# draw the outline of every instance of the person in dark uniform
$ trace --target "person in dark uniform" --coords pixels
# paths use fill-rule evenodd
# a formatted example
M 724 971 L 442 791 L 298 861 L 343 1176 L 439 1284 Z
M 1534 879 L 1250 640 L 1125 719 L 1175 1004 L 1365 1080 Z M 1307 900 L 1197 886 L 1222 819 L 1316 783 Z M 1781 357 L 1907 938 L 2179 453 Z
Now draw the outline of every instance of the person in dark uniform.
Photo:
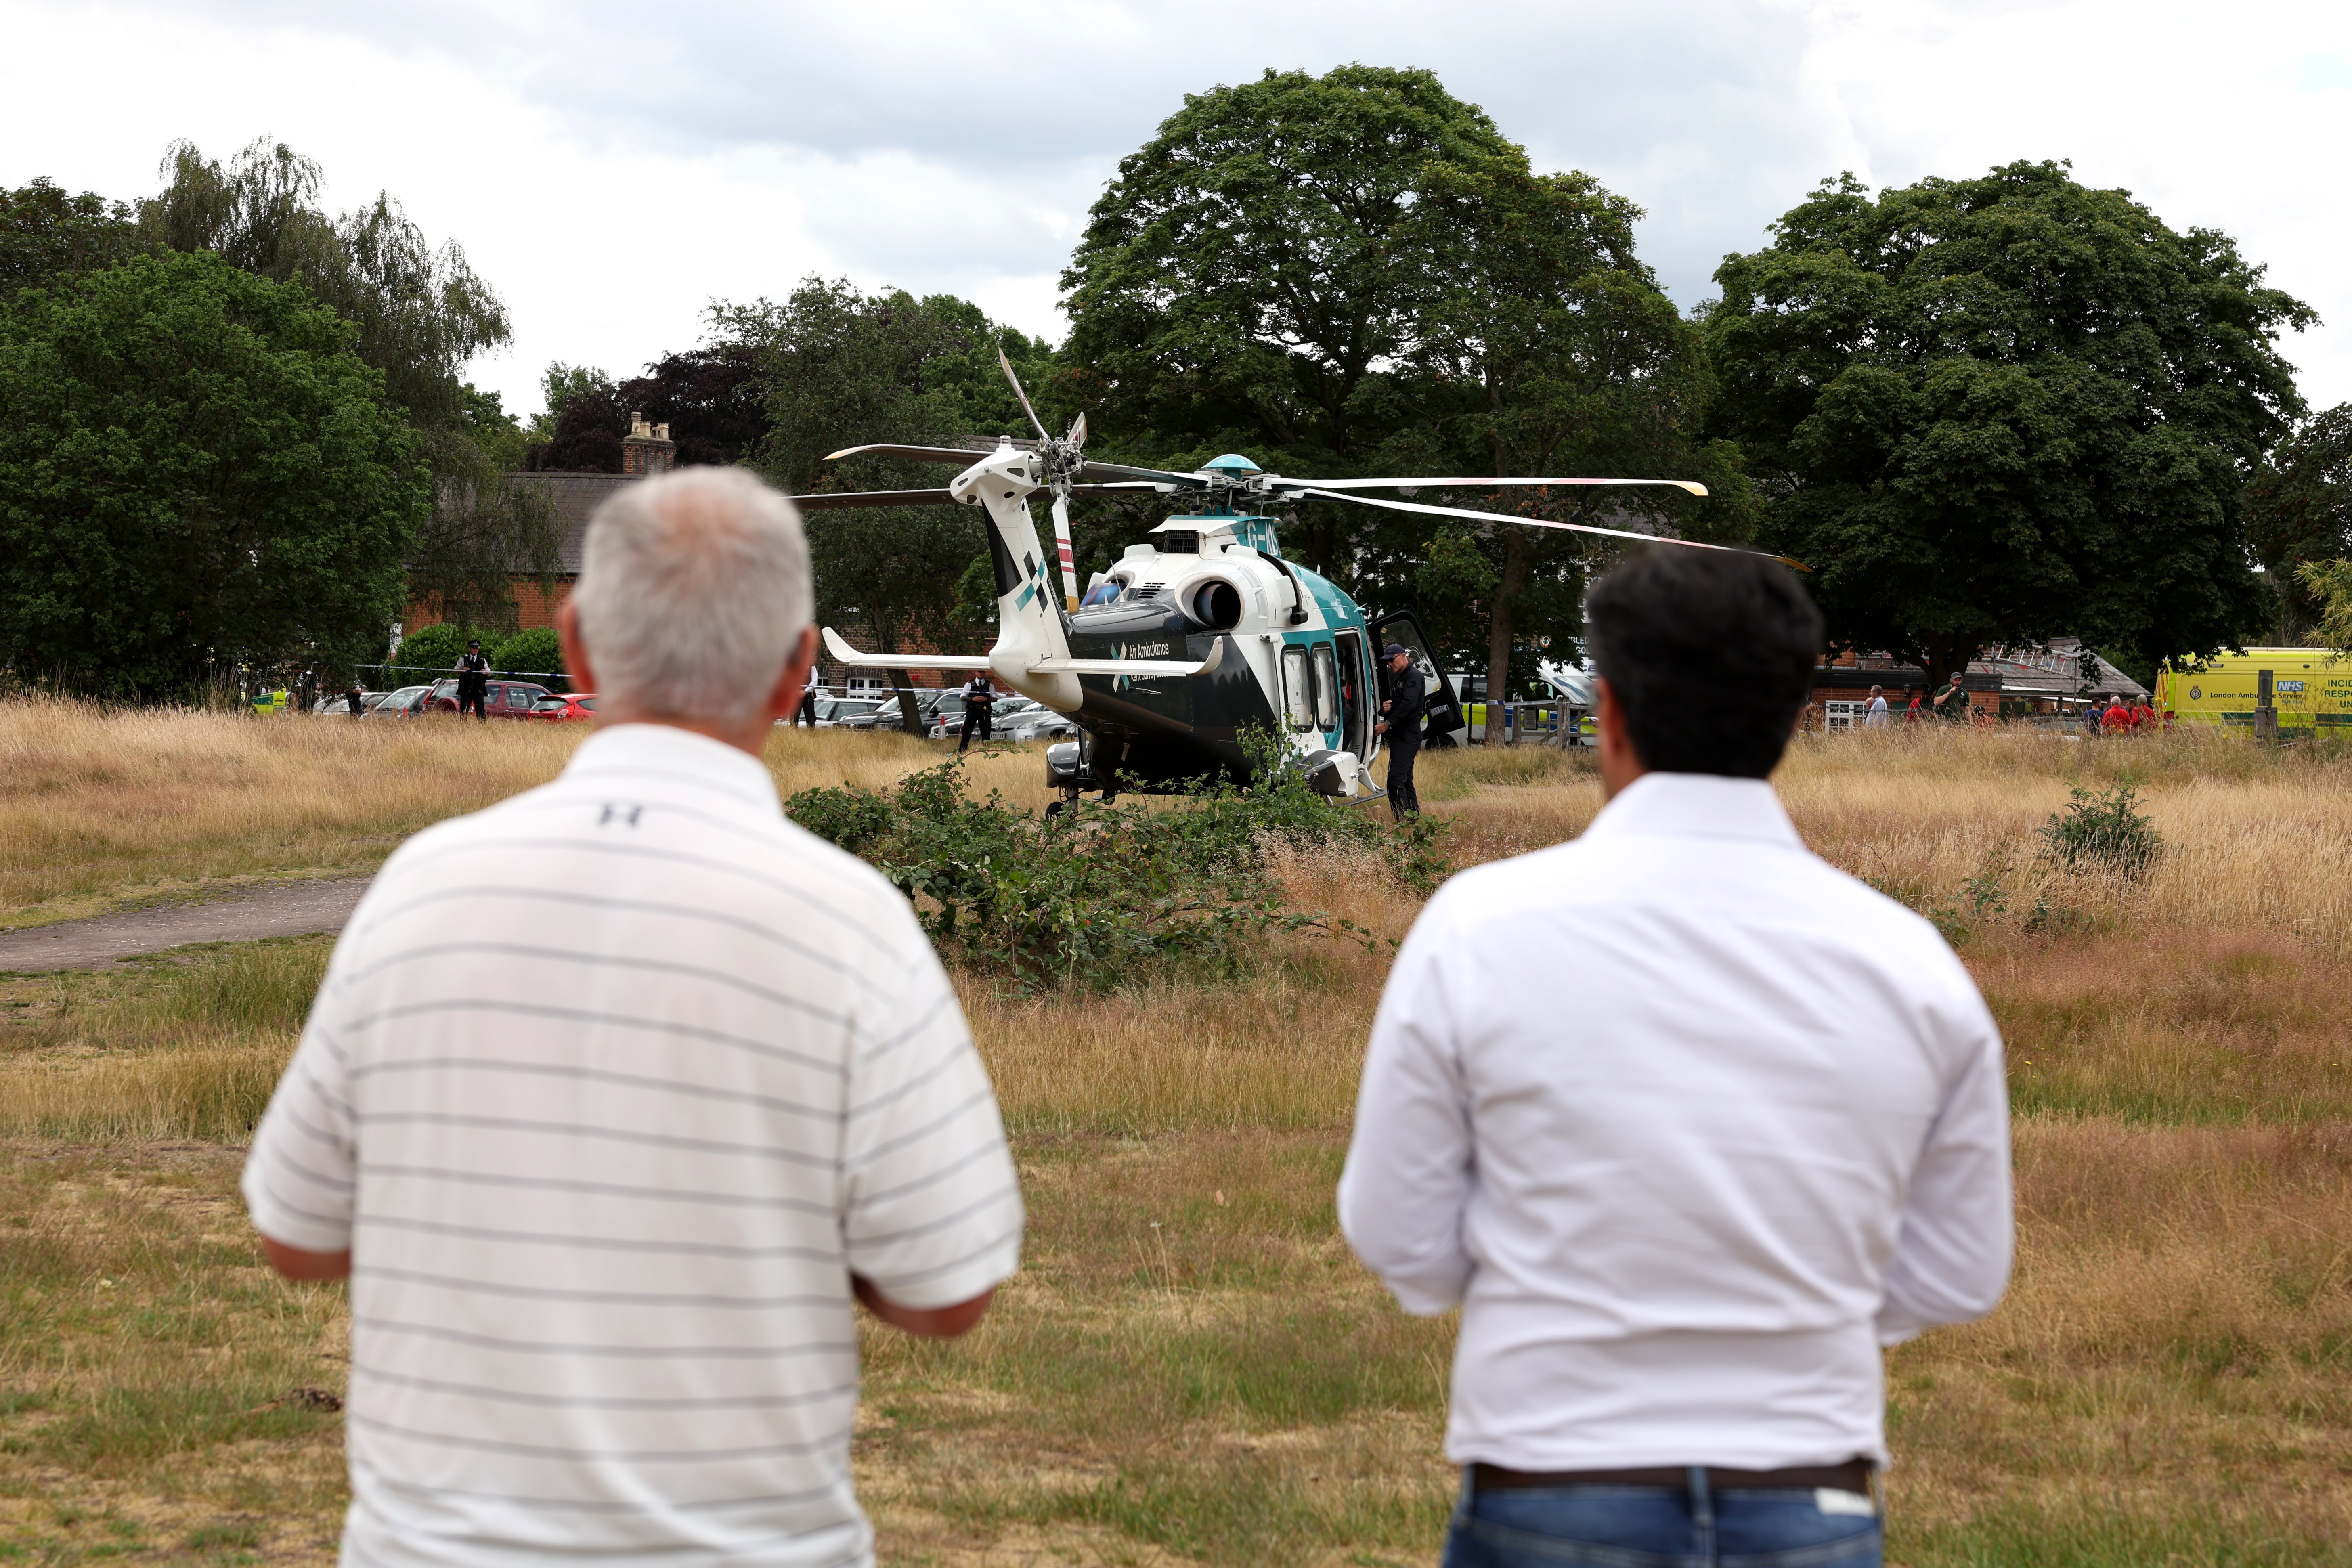
M 471 640 L 456 668 L 458 679 L 458 711 L 461 716 L 470 710 L 478 717 L 486 721 L 487 678 L 490 666 L 478 640 Z
M 1944 689 L 1936 695 L 1932 705 L 1937 716 L 1949 722 L 1965 724 L 1969 719 L 1970 698 L 1965 687 L 1963 672 L 1955 670 Z
M 355 684 L 349 688 L 344 697 L 350 715 L 355 718 L 361 717 L 363 711 L 364 697 L 362 689 L 359 685 Z
M 818 717 L 816 689 L 813 682 L 804 688 L 800 704 L 796 710 L 793 722 L 795 727 L 804 726 L 813 729 L 817 726 Z
M 982 743 L 986 744 L 992 739 L 993 691 L 987 672 L 979 672 L 963 689 L 964 719 L 958 751 L 962 753 L 977 735 Z
M 1393 818 L 1400 821 L 1420 812 L 1412 772 L 1423 738 L 1423 725 L 1426 706 L 1426 687 L 1406 647 L 1391 642 L 1382 652 L 1391 671 L 1390 695 L 1382 704 L 1383 718 L 1376 727 L 1376 732 L 1386 735 L 1390 757 L 1386 788 Z

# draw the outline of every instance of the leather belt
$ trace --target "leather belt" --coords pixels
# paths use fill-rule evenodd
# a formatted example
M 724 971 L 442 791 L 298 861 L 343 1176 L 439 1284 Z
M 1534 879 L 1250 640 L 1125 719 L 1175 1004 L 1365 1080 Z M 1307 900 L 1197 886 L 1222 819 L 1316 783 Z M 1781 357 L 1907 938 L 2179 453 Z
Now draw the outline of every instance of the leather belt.
M 1480 1462 L 1472 1467 L 1473 1490 L 1552 1489 L 1580 1487 L 1653 1487 L 1685 1489 L 1690 1485 L 1691 1468 L 1668 1467 L 1630 1469 L 1558 1472 L 1524 1472 Z M 1704 1466 L 1709 1489 L 1835 1489 L 1871 1496 L 1872 1467 L 1866 1460 L 1856 1459 L 1842 1465 L 1758 1470 Z

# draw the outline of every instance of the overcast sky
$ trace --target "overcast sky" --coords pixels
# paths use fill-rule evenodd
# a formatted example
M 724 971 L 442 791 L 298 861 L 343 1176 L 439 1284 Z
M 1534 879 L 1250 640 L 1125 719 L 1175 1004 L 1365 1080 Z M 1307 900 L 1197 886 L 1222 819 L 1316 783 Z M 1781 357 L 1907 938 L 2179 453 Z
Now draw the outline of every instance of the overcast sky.
M 435 238 L 456 237 L 513 310 L 515 342 L 472 371 L 528 415 L 548 361 L 593 363 L 621 376 L 699 339 L 709 301 L 781 295 L 810 273 L 974 298 L 998 318 L 1058 340 L 1056 275 L 1114 164 L 1192 93 L 1275 68 L 1321 70 L 1344 62 L 1431 68 L 1549 169 L 1583 168 L 1645 208 L 1643 251 L 1683 306 L 1708 298 L 1721 256 L 1763 244 L 1766 226 L 1822 178 L 1850 169 L 1875 187 L 1971 174 L 2015 158 L 2067 158 L 2086 183 L 2130 189 L 2174 227 L 2220 227 L 2324 321 L 2285 346 L 2315 408 L 2352 399 L 2352 224 L 2341 174 L 2352 142 L 2352 5 L 2110 0 L 1801 4 L 1765 0 L 1430 4 L 1080 0 L 647 5 L 521 0 L 189 0 L 82 4 L 0 2 L 0 184 L 43 176 L 126 199 L 152 191 L 165 143 L 185 136 L 216 157 L 267 134 L 323 163 L 337 208 L 391 190 Z

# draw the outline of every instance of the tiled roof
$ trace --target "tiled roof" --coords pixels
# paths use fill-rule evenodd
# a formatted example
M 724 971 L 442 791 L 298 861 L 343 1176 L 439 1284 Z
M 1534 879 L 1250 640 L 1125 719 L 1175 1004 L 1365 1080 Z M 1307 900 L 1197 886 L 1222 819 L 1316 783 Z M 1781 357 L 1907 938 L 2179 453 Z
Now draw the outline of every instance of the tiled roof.
M 582 569 L 585 529 L 596 507 L 617 489 L 637 481 L 638 476 L 608 473 L 552 471 L 510 475 L 510 485 L 543 485 L 550 492 L 564 531 L 559 552 L 559 574 L 576 576 Z

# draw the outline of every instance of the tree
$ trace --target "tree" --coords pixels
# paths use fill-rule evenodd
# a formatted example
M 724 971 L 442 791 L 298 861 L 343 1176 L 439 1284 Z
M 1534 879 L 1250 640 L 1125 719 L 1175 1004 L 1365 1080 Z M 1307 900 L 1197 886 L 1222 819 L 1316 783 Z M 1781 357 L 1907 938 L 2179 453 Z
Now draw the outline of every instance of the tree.
M 1046 346 L 991 322 L 976 306 L 947 295 L 919 300 L 899 290 L 867 296 L 848 282 L 809 279 L 783 302 L 720 308 L 713 313 L 730 339 L 753 345 L 764 390 L 769 431 L 757 462 L 771 479 L 792 494 L 838 489 L 937 489 L 950 477 L 940 468 L 862 458 L 833 463 L 826 455 L 851 445 L 886 441 L 935 444 L 1023 428 L 1024 422 L 996 363 L 999 349 L 1035 369 L 1048 358 Z M 959 612 L 959 582 L 984 546 L 981 524 L 969 508 L 933 506 L 814 510 L 806 517 L 820 620 L 863 621 L 883 654 L 905 654 L 916 640 L 940 651 L 957 651 L 970 637 L 969 619 Z M 910 685 L 903 668 L 887 672 L 901 689 Z M 907 728 L 918 731 L 920 720 L 908 704 Z
M 1233 448 L 1290 475 L 1568 472 L 1700 479 L 1725 488 L 1724 500 L 1704 510 L 1628 492 L 1430 498 L 1570 521 L 1603 513 L 1626 524 L 1737 536 L 1747 517 L 1735 450 L 1699 439 L 1706 387 L 1700 341 L 1633 252 L 1633 207 L 1581 174 L 1540 175 L 1479 109 L 1452 97 L 1431 72 L 1349 66 L 1319 77 L 1283 72 L 1193 97 L 1118 169 L 1061 281 L 1073 329 L 1055 396 L 1096 405 L 1108 455 L 1185 466 Z M 1507 525 L 1452 527 L 1441 552 L 1432 525 L 1327 503 L 1304 505 L 1285 547 L 1363 599 L 1418 600 L 1445 653 L 1486 662 L 1495 691 L 1508 689 L 1508 664 L 1528 636 L 1574 628 L 1589 551 L 1568 537 Z M 1475 628 L 1462 592 L 1476 584 Z
M 595 368 L 551 364 L 544 380 L 550 413 L 542 416 L 544 436 L 530 451 L 527 467 L 538 471 L 623 472 L 623 439 L 631 413 L 642 413 L 649 422 L 668 426 L 678 466 L 735 464 L 755 454 L 768 429 L 764 387 L 759 376 L 757 349 L 746 342 L 722 341 L 649 363 L 646 375 L 615 384 Z
M 0 191 L 0 302 L 26 289 L 48 286 L 112 266 L 142 249 L 131 209 L 124 203 L 110 202 L 92 193 L 72 196 L 46 178 L 37 178 L 24 188 Z
M 149 240 L 181 251 L 212 250 L 237 268 L 273 281 L 299 283 L 351 324 L 353 353 L 382 374 L 387 399 L 405 412 L 434 479 L 435 509 L 418 541 L 410 586 L 415 597 L 467 624 L 511 626 L 515 612 L 510 582 L 518 572 L 550 579 L 558 563 L 562 525 L 543 488 L 509 485 L 506 469 L 482 439 L 480 398 L 459 375 L 471 358 L 511 337 L 506 309 L 454 241 L 435 247 L 387 193 L 362 207 L 331 218 L 318 204 L 322 174 L 317 163 L 264 137 L 225 164 L 207 160 L 192 142 L 174 143 L 164 159 L 165 188 L 138 206 L 139 231 Z
M 1641 211 L 1583 174 L 1536 174 L 1515 148 L 1432 165 L 1424 176 L 1414 221 L 1423 255 L 1445 258 L 1436 294 L 1423 316 L 1413 363 L 1426 382 L 1415 393 L 1438 410 L 1450 469 L 1505 477 L 1556 474 L 1699 479 L 1711 489 L 1707 503 L 1669 489 L 1522 490 L 1454 497 L 1465 503 L 1550 520 L 1686 532 L 1715 540 L 1746 536 L 1751 502 L 1736 448 L 1699 438 L 1707 389 L 1700 328 L 1683 319 L 1635 252 L 1633 227 Z M 1512 663 L 1528 611 L 1563 636 L 1579 625 L 1582 584 L 1597 552 L 1591 537 L 1499 523 L 1481 531 L 1494 570 L 1485 616 L 1487 691 L 1499 698 L 1512 689 Z
M 1741 444 L 1768 492 L 1764 539 L 1811 564 L 1833 639 L 1912 656 L 1940 676 L 1990 646 L 2029 645 L 2068 634 L 2142 659 L 2208 652 L 2232 642 L 2264 619 L 2264 594 L 2252 571 L 2242 503 L 2246 479 L 2302 405 L 2275 338 L 2315 320 L 2309 308 L 2264 284 L 2226 236 L 2204 229 L 2178 234 L 2125 192 L 2083 187 L 2059 163 L 2017 162 L 1969 181 L 1934 179 L 1873 197 L 1852 175 L 1824 184 L 1780 220 L 1767 249 L 1727 258 L 1716 276 L 1725 292 L 1706 321 L 1721 395 L 1716 428 Z
M 1073 329 L 1066 349 L 1072 395 L 1102 411 L 1093 423 L 1112 438 L 1106 449 L 1158 463 L 1202 461 L 1226 449 L 1244 449 L 1267 469 L 1333 478 L 1389 471 L 1433 454 L 1433 444 L 1399 386 L 1398 367 L 1419 353 L 1427 314 L 1444 292 L 1454 247 L 1416 216 L 1433 166 L 1522 155 L 1478 109 L 1451 97 L 1432 72 L 1348 65 L 1318 78 L 1297 70 L 1188 97 L 1150 142 L 1127 158 L 1099 201 L 1060 284 Z M 1367 519 L 1327 504 L 1302 510 L 1299 558 L 1344 582 Z
M 2331 603 L 2317 595 L 2303 567 L 2314 562 L 2336 562 L 2352 554 L 2352 405 L 2342 405 L 2313 416 L 2273 451 L 2255 474 L 2247 492 L 2248 528 L 2252 547 L 2280 597 L 2278 636 L 2284 643 L 2296 642 L 2323 617 L 2338 614 Z
M 141 256 L 54 289 L 28 292 L 0 321 L 0 646 L 18 668 L 114 695 L 151 697 L 191 692 L 215 662 L 314 658 L 333 666 L 372 658 L 402 602 L 402 565 L 432 504 L 429 480 L 403 414 L 386 400 L 383 377 L 352 352 L 352 329 L 303 291 L 239 272 L 214 255 Z

